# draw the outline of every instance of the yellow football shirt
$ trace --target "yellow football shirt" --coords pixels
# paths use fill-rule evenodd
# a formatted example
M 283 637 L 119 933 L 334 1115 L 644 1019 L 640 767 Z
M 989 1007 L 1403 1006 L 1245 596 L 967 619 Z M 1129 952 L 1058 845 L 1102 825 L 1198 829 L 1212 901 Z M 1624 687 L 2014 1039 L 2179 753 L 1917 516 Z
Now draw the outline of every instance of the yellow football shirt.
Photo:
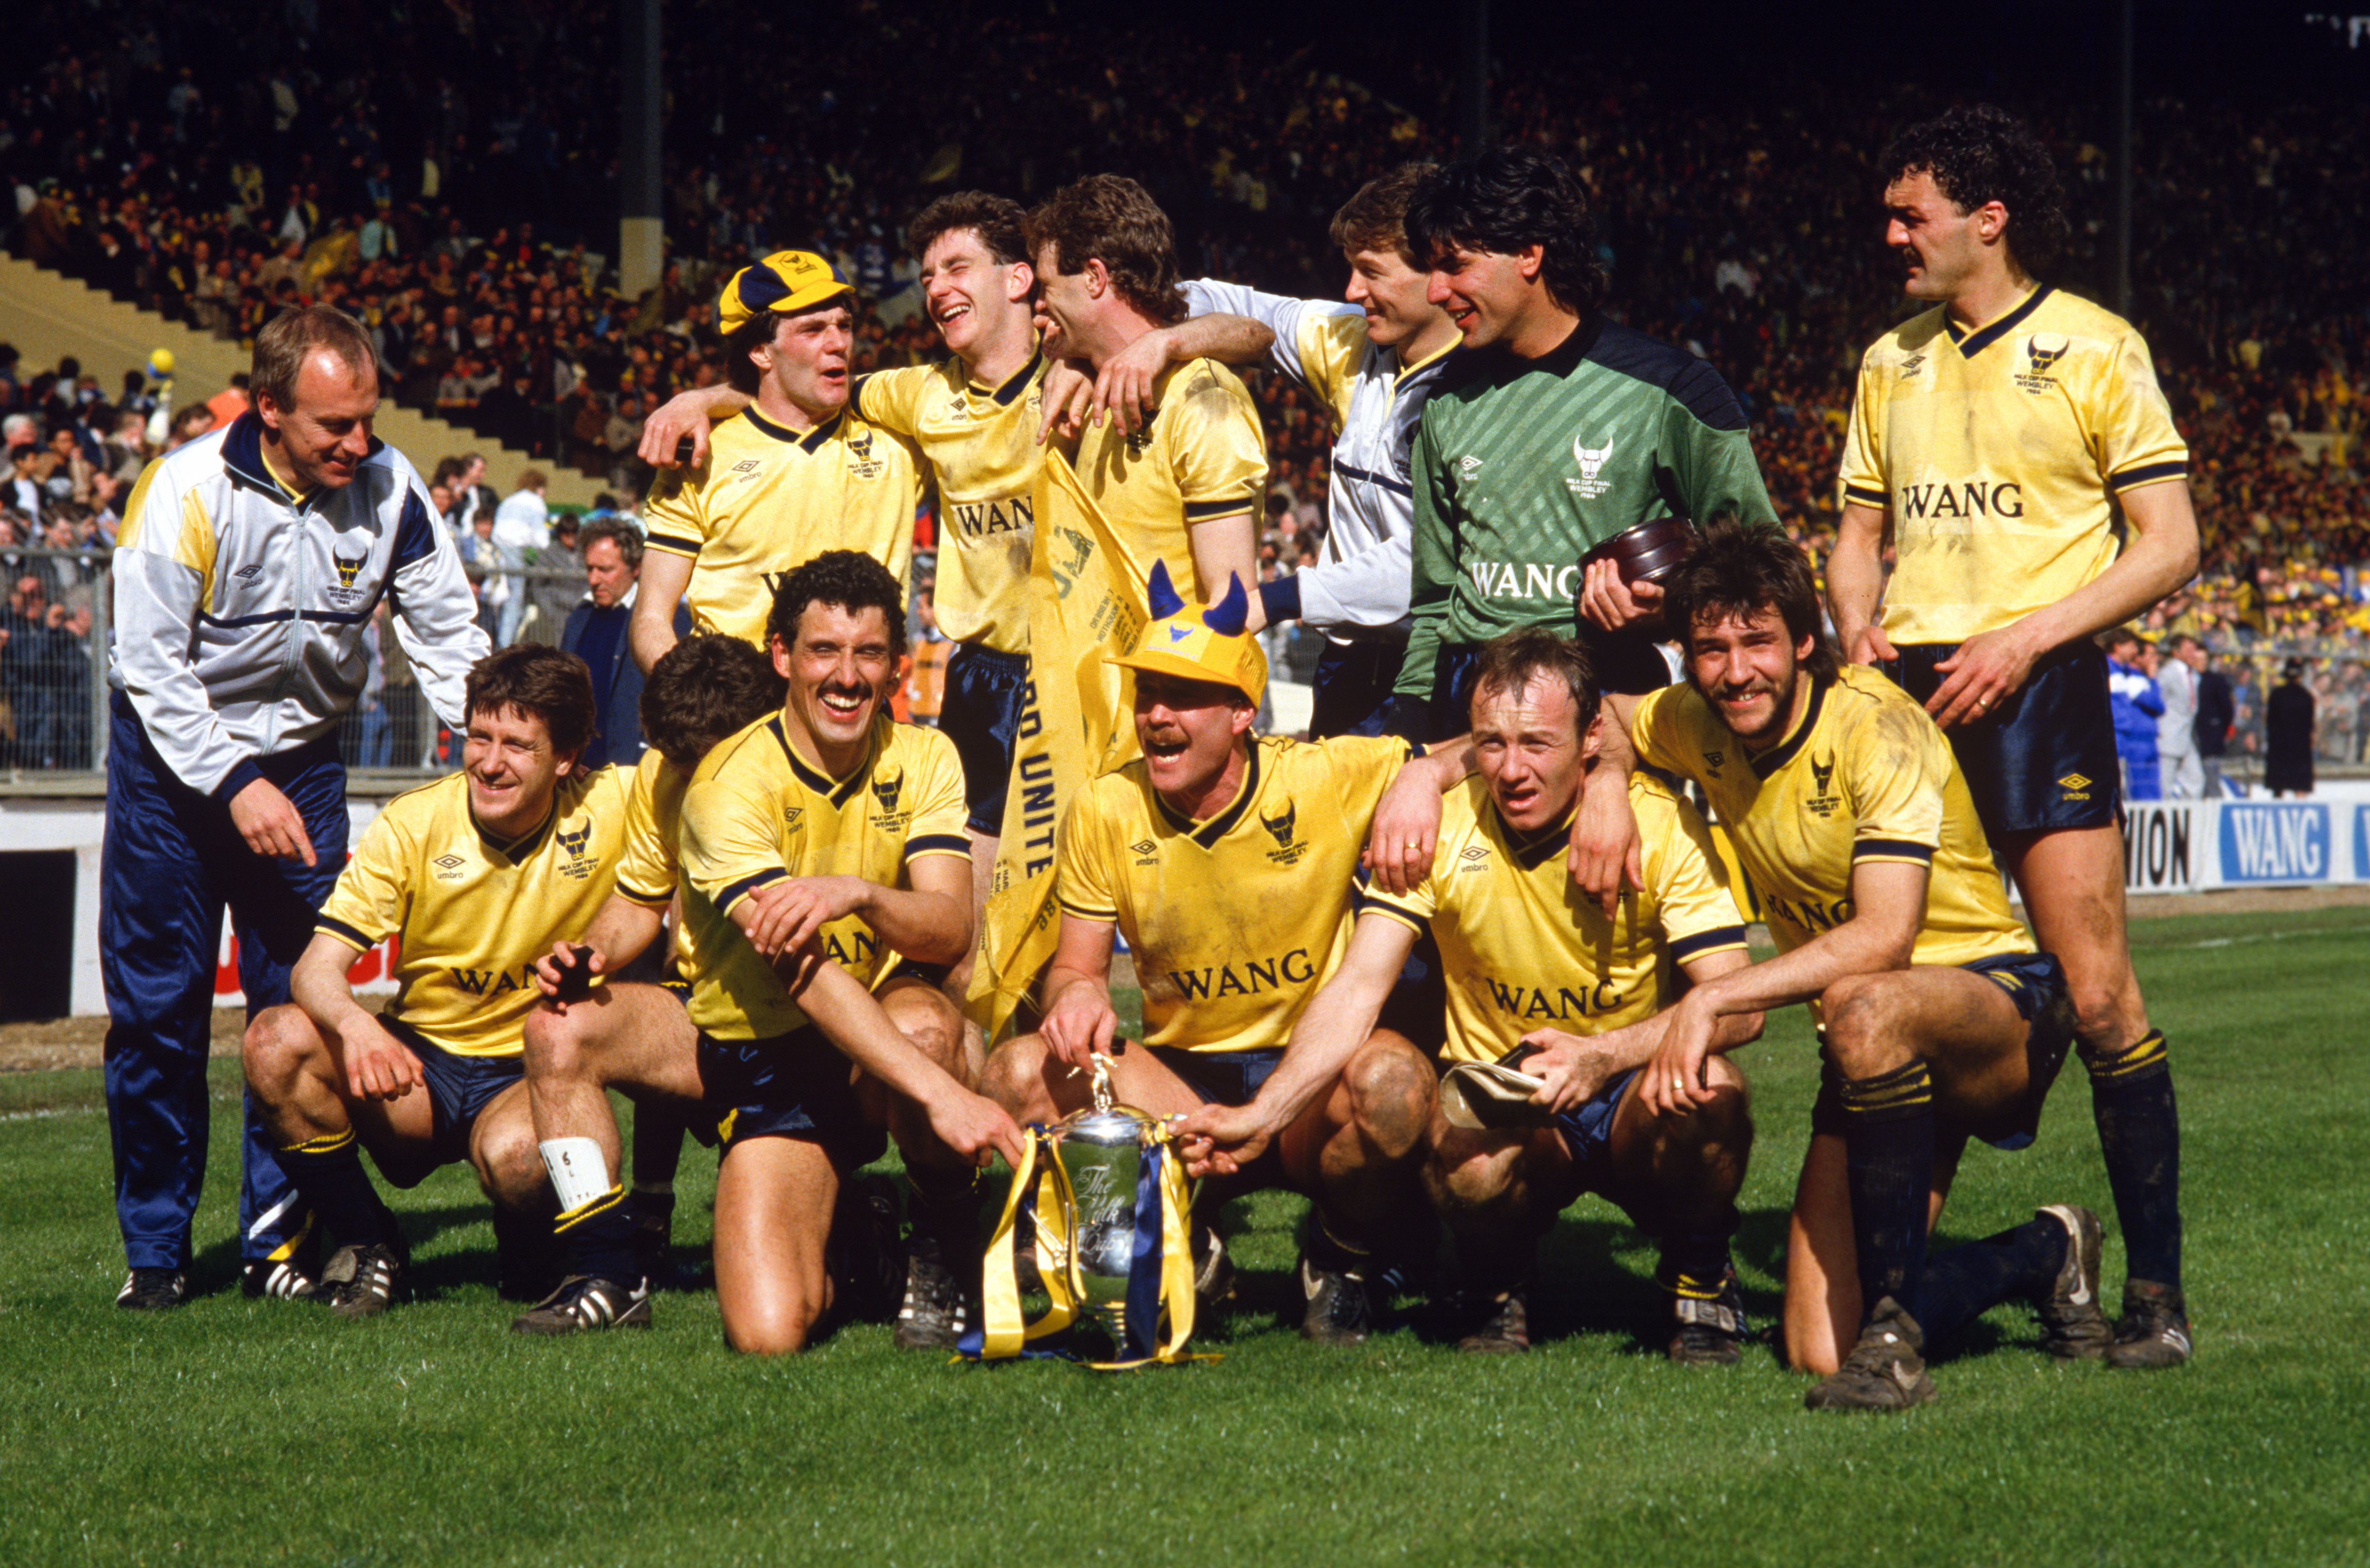
M 1585 1036 L 1651 1019 L 1673 1000 L 1678 963 L 1745 946 L 1745 923 L 1721 880 L 1708 829 L 1694 808 L 1649 774 L 1633 774 L 1629 793 L 1639 832 L 1644 889 L 1625 896 L 1613 920 L 1573 885 L 1567 868 L 1570 818 L 1538 833 L 1521 835 L 1506 825 L 1478 773 L 1446 796 L 1432 873 L 1409 895 L 1394 896 L 1365 887 L 1358 897 L 1358 912 L 1375 911 L 1436 936 L 1447 993 L 1447 1059 L 1496 1061 L 1535 1029 L 1553 1028 Z
M 956 640 L 1017 655 L 1027 650 L 1025 595 L 1033 531 L 1031 490 L 1044 450 L 1035 441 L 1042 412 L 1043 357 L 1039 353 L 1002 385 L 991 387 L 971 380 L 961 360 L 951 357 L 939 364 L 881 371 L 857 381 L 853 400 L 865 421 L 916 443 L 937 483 L 943 534 L 955 547 L 938 553 L 935 609 L 941 631 Z
M 751 407 L 715 426 L 704 466 L 661 473 L 646 509 L 649 548 L 694 560 L 688 595 L 696 632 L 733 635 L 764 648 L 774 590 L 786 573 L 828 549 L 856 549 L 880 559 L 902 583 L 908 578 L 920 487 L 918 461 L 904 442 L 845 412 L 803 434 L 777 425 Z
M 732 908 L 756 889 L 794 877 L 850 875 L 889 887 L 910 888 L 910 863 L 934 853 L 969 858 L 963 778 L 952 743 L 940 732 L 878 720 L 867 759 L 845 778 L 831 778 L 796 754 L 777 715 L 718 743 L 694 774 L 681 807 L 682 965 L 693 983 L 689 1016 L 697 1028 L 719 1039 L 764 1039 L 791 1033 L 808 1022 L 773 971 L 730 918 Z M 824 926 L 821 941 L 826 955 L 870 988 L 891 975 L 898 958 L 860 919 L 851 916 Z
M 2114 561 L 2121 546 L 2118 497 L 2138 487 L 2186 477 L 2188 452 L 2157 381 L 2146 344 L 2128 323 L 2090 303 L 2043 285 L 1987 326 L 1966 333 L 1940 307 L 1915 317 L 1872 345 L 1861 363 L 1840 479 L 1846 500 L 1886 510 L 1898 560 L 1881 607 L 1881 626 L 1894 644 L 1952 644 L 2006 625 L 2084 587 Z
M 1371 345 L 1363 311 L 1311 309 L 1301 310 L 1293 331 L 1293 350 L 1301 381 L 1325 404 L 1337 434 L 1347 428 L 1361 371 Z
M 1168 369 L 1156 383 L 1156 410 L 1147 428 L 1130 437 L 1114 418 L 1082 435 L 1074 465 L 1082 486 L 1109 524 L 1138 577 L 1147 578 L 1154 561 L 1164 560 L 1180 594 L 1191 584 L 1205 600 L 1221 596 L 1225 585 L 1199 584 L 1189 542 L 1188 527 L 1238 514 L 1256 517 L 1264 504 L 1269 463 L 1257 409 L 1242 382 L 1232 371 L 1209 360 L 1195 360 Z
M 1214 1052 L 1283 1047 L 1304 1007 L 1339 964 L 1347 945 L 1354 877 L 1373 812 L 1412 749 L 1398 738 L 1341 737 L 1313 744 L 1270 737 L 1251 745 L 1241 790 L 1224 812 L 1199 823 L 1172 811 L 1150 785 L 1141 759 L 1097 778 L 1072 804 L 1062 839 L 1055 896 L 1065 915 L 1118 925 L 1133 956 L 1142 992 L 1145 1044 Z
M 628 789 L 627 830 L 616 887 L 617 896 L 662 913 L 672 904 L 679 876 L 678 845 L 682 804 L 690 778 L 673 766 L 653 747 L 639 761 Z M 678 920 L 673 936 L 673 967 L 679 973 L 688 972 L 688 944 L 684 923 Z
M 625 842 L 628 788 L 616 768 L 605 766 L 560 781 L 550 818 L 516 841 L 498 841 L 480 830 L 470 809 L 466 776 L 459 773 L 397 796 L 373 820 L 317 918 L 316 930 L 364 952 L 390 934 L 398 938 L 393 970 L 398 990 L 385 1011 L 454 1055 L 511 1058 L 522 1053 L 523 1021 L 539 999 L 531 967 L 558 942 L 586 931 L 615 887 Z
M 1690 685 L 1669 686 L 1640 699 L 1632 734 L 1641 762 L 1696 780 L 1725 828 L 1779 948 L 1787 951 L 1852 918 L 1852 868 L 1862 860 L 1914 862 L 1930 866 L 1925 914 L 1913 954 L 1916 965 L 1957 966 L 1985 957 L 2034 951 L 2033 943 L 2014 917 L 1954 754 L 1941 732 L 1916 702 L 1872 668 L 1847 666 L 1833 682 L 1814 682 L 1802 715 L 1780 744 L 1757 755 L 1750 753 Z

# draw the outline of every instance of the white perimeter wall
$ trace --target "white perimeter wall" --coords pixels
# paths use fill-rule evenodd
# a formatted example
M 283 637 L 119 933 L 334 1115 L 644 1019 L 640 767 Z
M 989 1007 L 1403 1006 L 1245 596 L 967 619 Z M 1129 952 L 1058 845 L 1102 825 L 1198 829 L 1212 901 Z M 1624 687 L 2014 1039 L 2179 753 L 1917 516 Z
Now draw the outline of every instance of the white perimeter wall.
M 2192 892 L 2242 887 L 2273 887 L 2370 883 L 2370 780 L 2335 781 L 2307 801 L 2151 802 L 2131 806 L 2126 850 L 2127 887 L 2134 893 Z M 97 932 L 103 806 L 98 799 L 51 799 L 0 796 L 0 851 L 71 850 L 78 858 L 73 906 L 55 914 L 75 928 L 71 1008 L 77 1016 L 103 1014 Z M 226 929 L 218 938 L 217 1006 L 242 1006 L 231 935 Z M 359 990 L 391 991 L 385 950 L 366 954 L 351 971 Z M 356 800 L 348 804 L 354 839 L 378 812 L 377 802 Z

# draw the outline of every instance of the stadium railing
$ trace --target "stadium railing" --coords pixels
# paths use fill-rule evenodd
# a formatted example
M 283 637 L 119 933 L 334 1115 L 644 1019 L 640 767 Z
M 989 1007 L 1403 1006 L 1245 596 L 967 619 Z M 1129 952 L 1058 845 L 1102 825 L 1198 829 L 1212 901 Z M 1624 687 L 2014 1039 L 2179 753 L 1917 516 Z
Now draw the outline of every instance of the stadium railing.
M 72 794 L 94 793 L 106 764 L 109 651 L 111 642 L 111 578 L 109 551 L 9 545 L 0 548 L 8 597 L 0 620 L 0 784 L 18 790 L 46 786 Z M 2239 637 L 2217 630 L 2205 638 L 2220 669 L 2236 681 L 2244 674 L 2242 722 L 2228 761 L 2240 773 L 2261 760 L 2262 700 L 2291 656 L 2309 660 L 2320 704 L 2316 747 L 2320 763 L 2329 768 L 2370 768 L 2370 650 L 2349 640 Z M 459 738 L 439 722 L 412 681 L 393 635 L 387 635 L 374 681 L 340 724 L 340 750 L 362 784 L 378 773 L 393 787 L 459 766 Z M 528 601 L 515 640 L 558 644 L 567 614 L 585 591 L 581 567 L 537 566 L 466 569 L 483 596 L 523 592 Z M 1283 640 L 1277 678 L 1305 681 L 1321 640 L 1295 626 Z M 490 603 L 480 615 L 490 635 L 500 618 Z

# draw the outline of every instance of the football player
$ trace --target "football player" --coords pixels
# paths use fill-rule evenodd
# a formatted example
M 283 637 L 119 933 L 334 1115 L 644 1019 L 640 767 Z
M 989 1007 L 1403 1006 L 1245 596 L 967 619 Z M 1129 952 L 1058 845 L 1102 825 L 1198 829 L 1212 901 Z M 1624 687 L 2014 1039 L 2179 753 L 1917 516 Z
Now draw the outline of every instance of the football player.
M 731 384 L 752 395 L 749 406 L 712 432 L 705 463 L 662 475 L 645 509 L 650 538 L 628 634 L 632 655 L 645 673 L 676 639 L 673 613 L 687 591 L 695 630 L 739 635 L 765 649 L 775 588 L 784 573 L 827 549 L 855 547 L 880 561 L 900 583 L 909 573 L 921 480 L 917 458 L 906 444 L 848 410 L 853 286 L 823 257 L 784 250 L 735 272 L 721 292 L 719 313 Z
M 1711 1059 L 1700 1100 L 1656 1106 L 1643 1092 L 1642 1066 L 1661 1048 L 1679 975 L 1703 985 L 1746 966 L 1743 922 L 1713 867 L 1718 864 L 1701 818 L 1664 784 L 1635 773 L 1628 787 L 1645 841 L 1643 889 L 1610 917 L 1571 890 L 1563 854 L 1583 774 L 1594 758 L 1598 692 L 1583 648 L 1543 628 L 1504 634 L 1482 647 L 1471 694 L 1473 773 L 1447 795 L 1429 874 L 1377 876 L 1360 894 L 1355 929 L 1342 967 L 1300 1020 L 1283 1061 L 1256 1099 L 1239 1109 L 1203 1108 L 1179 1126 L 1194 1166 L 1224 1171 L 1252 1156 L 1294 1117 L 1375 1017 L 1421 933 L 1437 937 L 1447 993 L 1447 1062 L 1504 1062 L 1544 1081 L 1522 1126 L 1474 1129 L 1432 1117 L 1425 1185 L 1457 1242 L 1472 1318 L 1460 1347 L 1472 1352 L 1527 1351 L 1530 1279 L 1537 1240 L 1580 1193 L 1595 1192 L 1625 1209 L 1662 1247 L 1657 1279 L 1674 1302 L 1668 1356 L 1685 1364 L 1736 1362 L 1747 1327 L 1729 1251 L 1753 1133 L 1743 1074 L 1722 1057 Z M 1759 1015 L 1742 1011 L 1720 1020 L 1717 1043 L 1725 1051 L 1757 1036 Z
M 2186 475 L 2189 452 L 2157 381 L 2148 347 L 2128 322 L 2044 281 L 2067 235 L 2064 197 L 2047 153 L 2029 128 L 1996 109 L 1972 105 L 1910 130 L 1883 155 L 1888 242 L 1903 262 L 1905 294 L 1934 306 L 1884 335 L 1863 357 L 1843 467 L 1845 506 L 1827 581 L 1835 627 L 1850 659 L 1878 665 L 1926 707 L 1949 737 L 1987 835 L 2022 892 L 2037 941 L 2062 959 L 2129 1265 L 2111 1366 L 2177 1366 L 2192 1353 L 2181 1277 L 2178 1114 L 2164 1035 L 2150 1025 L 2126 947 L 2123 867 L 2106 663 L 2091 635 L 2140 615 L 2195 574 L 2200 542 Z M 1889 580 L 1881 555 L 1889 542 L 1898 556 Z
M 1295 1022 L 1340 961 L 1349 933 L 1351 885 L 1375 803 L 1416 752 L 1396 738 L 1344 737 L 1316 744 L 1249 734 L 1267 676 L 1264 654 L 1245 627 L 1248 599 L 1239 578 L 1214 607 L 1181 601 L 1162 566 L 1155 567 L 1153 620 L 1132 654 L 1113 660 L 1135 670 L 1133 720 L 1143 756 L 1096 780 L 1071 804 L 1058 852 L 1059 942 L 1044 982 L 1041 1028 L 1001 1045 L 988 1062 L 986 1089 L 1022 1120 L 1046 1122 L 1089 1103 L 1089 1058 L 1106 1056 L 1118 1099 L 1158 1116 L 1248 1102 L 1275 1067 Z M 1224 1185 L 1224 1196 L 1282 1185 L 1315 1200 L 1299 1271 L 1306 1301 L 1303 1334 L 1331 1344 L 1357 1344 L 1374 1326 L 1375 1253 L 1418 1196 L 1418 1167 L 1432 1106 L 1433 1075 L 1424 1055 L 1396 1031 L 1361 1030 L 1260 1160 L 1245 1159 Z M 1124 937 L 1143 990 L 1143 1040 L 1122 1041 L 1109 988 L 1117 937 Z M 1204 1294 L 1222 1296 L 1223 1251 L 1206 1226 L 1194 1238 Z
M 626 779 L 611 767 L 582 773 L 576 760 L 592 730 L 595 709 L 588 670 L 576 656 L 532 643 L 493 652 L 471 669 L 465 692 L 467 723 L 462 772 L 395 798 L 366 830 L 292 973 L 293 1002 L 259 1013 L 243 1038 L 244 1070 L 279 1144 L 280 1165 L 341 1248 L 324 1273 L 325 1299 L 343 1318 L 376 1317 L 397 1298 L 408 1263 L 408 1242 L 359 1160 L 366 1147 L 386 1180 L 408 1189 L 442 1166 L 466 1159 L 493 1202 L 505 1295 L 540 1295 L 552 1215 L 522 1078 L 522 1031 L 537 1000 L 533 964 L 558 935 L 584 929 L 606 900 L 617 876 L 627 816 Z M 345 977 L 357 956 L 396 935 L 397 998 L 383 1014 L 362 1008 Z
M 973 1164 L 992 1149 L 1018 1158 L 1019 1132 L 999 1108 L 972 1093 L 960 1019 L 938 981 L 970 944 L 961 770 L 943 735 L 891 722 L 880 709 L 904 645 L 900 585 L 876 559 L 857 551 L 830 551 L 788 573 L 774 600 L 771 661 L 788 687 L 780 711 L 715 744 L 694 773 L 680 804 L 681 967 L 691 982 L 685 1021 L 635 987 L 604 1004 L 549 1011 L 536 1028 L 537 1125 L 576 1277 L 517 1327 L 557 1333 L 649 1320 L 634 1262 L 605 1089 L 705 1103 L 721 1151 L 715 1224 L 717 1284 L 728 1342 L 748 1354 L 800 1351 L 834 1302 L 824 1254 L 842 1184 L 895 1137 L 924 1207 L 969 1215 Z M 928 1285 L 921 1343 L 950 1345 L 961 1330 L 960 1283 L 941 1267 Z
M 1794 1366 L 1826 1375 L 1805 1397 L 1813 1409 L 1900 1409 L 1935 1397 L 1921 1353 L 1999 1301 L 2023 1298 L 2039 1309 L 2048 1352 L 2064 1358 L 2103 1355 L 2111 1333 L 2095 1301 L 2100 1228 L 2087 1208 L 2051 1205 L 2028 1223 L 1929 1260 L 1926 1240 L 1969 1138 L 2013 1150 L 2031 1143 L 2042 1104 L 2072 1039 L 2062 970 L 2013 918 L 1963 778 L 1941 733 L 1914 700 L 1875 671 L 1840 664 L 1822 635 L 1816 589 L 1803 552 L 1777 533 L 1721 523 L 1709 530 L 1665 589 L 1670 624 L 1683 629 L 1687 681 L 1637 699 L 1611 697 L 1643 764 L 1695 781 L 1729 832 L 1781 954 L 1694 987 L 1675 1004 L 1645 1076 L 1644 1098 L 1659 1113 L 1707 1103 L 1719 1090 L 1707 1075 L 1730 1018 L 1810 1001 L 1822 1027 L 1823 1082 L 1790 1223 L 1785 1339 Z

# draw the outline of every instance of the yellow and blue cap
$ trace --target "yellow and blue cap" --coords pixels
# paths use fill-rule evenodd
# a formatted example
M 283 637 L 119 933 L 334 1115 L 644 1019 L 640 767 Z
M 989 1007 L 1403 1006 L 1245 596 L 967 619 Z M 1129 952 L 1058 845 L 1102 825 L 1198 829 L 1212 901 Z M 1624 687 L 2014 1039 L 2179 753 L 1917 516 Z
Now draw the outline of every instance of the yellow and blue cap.
M 757 263 L 736 271 L 724 287 L 719 303 L 720 329 L 729 336 L 764 311 L 785 315 L 808 309 L 854 291 L 852 283 L 826 258 L 811 251 L 787 250 L 772 254 Z
M 1255 704 L 1261 700 L 1268 673 L 1267 659 L 1255 635 L 1247 633 L 1248 596 L 1239 576 L 1231 576 L 1227 593 L 1214 606 L 1189 603 L 1176 591 L 1164 562 L 1155 562 L 1149 582 L 1149 608 L 1153 617 L 1132 653 L 1110 657 L 1109 662 L 1124 667 L 1232 687 Z

